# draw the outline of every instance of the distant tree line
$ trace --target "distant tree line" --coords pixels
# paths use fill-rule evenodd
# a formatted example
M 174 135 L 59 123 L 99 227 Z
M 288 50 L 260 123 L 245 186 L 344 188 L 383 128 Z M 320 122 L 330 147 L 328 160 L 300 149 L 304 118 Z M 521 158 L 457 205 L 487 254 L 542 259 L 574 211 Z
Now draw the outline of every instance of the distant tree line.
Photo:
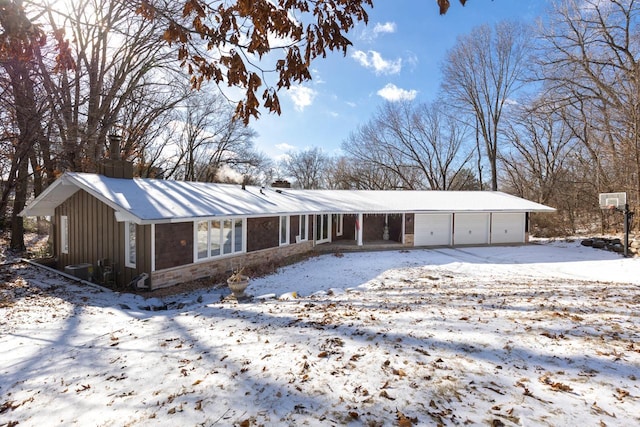
M 343 2 L 338 10 L 322 0 L 311 16 L 324 24 L 322 28 L 307 27 L 305 31 L 268 1 L 263 8 L 245 9 L 246 1 L 216 11 L 199 0 L 147 2 L 80 0 L 67 9 L 62 2 L 0 0 L 0 222 L 12 231 L 12 248 L 24 249 L 22 218 L 16 217 L 30 197 L 37 196 L 64 171 L 96 171 L 98 163 L 109 154 L 108 135 L 121 135 L 120 156 L 133 162 L 138 176 L 199 181 L 264 183 L 283 177 L 299 188 L 471 190 L 501 190 L 556 207 L 559 214 L 536 219 L 550 234 L 575 233 L 598 224 L 603 229 L 617 218 L 598 209 L 597 196 L 599 192 L 626 191 L 633 209 L 640 198 L 640 39 L 637 34 L 639 4 L 632 0 L 563 0 L 555 4 L 542 25 L 534 29 L 512 21 L 479 27 L 459 39 L 442 64 L 442 90 L 437 100 L 384 103 L 368 121 L 357 126 L 342 143 L 342 155 L 330 155 L 317 146 L 291 152 L 277 163 L 254 148 L 255 133 L 247 123 L 260 107 L 279 113 L 277 91 L 309 78 L 309 61 L 329 49 L 343 51 L 350 43 L 345 34 L 358 21 L 366 22 L 368 0 Z M 249 62 L 243 52 L 261 56 L 273 50 L 285 58 L 276 64 L 276 85 L 266 84 L 266 71 Z M 290 45 L 270 46 L 268 36 L 275 21 L 262 25 L 269 16 L 280 16 L 281 35 L 294 41 Z M 240 87 L 241 102 L 231 103 L 214 85 Z M 232 25 L 241 16 L 248 27 Z M 449 1 L 436 1 L 445 12 Z M 249 40 L 241 36 L 253 27 Z M 266 85 L 260 99 L 255 91 Z
M 546 15 L 549 19 L 535 29 L 516 22 L 502 22 L 494 26 L 481 26 L 459 38 L 442 65 L 442 89 L 438 100 L 433 102 L 401 102 L 383 104 L 368 122 L 359 126 L 342 144 L 343 156 L 329 158 L 315 147 L 291 156 L 281 169 L 300 187 L 313 186 L 327 188 L 456 190 L 461 189 L 500 190 L 558 208 L 557 215 L 542 215 L 534 218 L 539 229 L 549 235 L 573 234 L 585 231 L 621 231 L 622 215 L 599 210 L 598 193 L 626 191 L 631 209 L 637 209 L 640 193 L 640 40 L 637 33 L 640 9 L 638 1 L 565 0 L 556 3 Z M 305 180 L 298 170 L 303 163 L 324 166 L 313 173 L 325 179 Z M 322 159 L 310 163 L 308 158 Z

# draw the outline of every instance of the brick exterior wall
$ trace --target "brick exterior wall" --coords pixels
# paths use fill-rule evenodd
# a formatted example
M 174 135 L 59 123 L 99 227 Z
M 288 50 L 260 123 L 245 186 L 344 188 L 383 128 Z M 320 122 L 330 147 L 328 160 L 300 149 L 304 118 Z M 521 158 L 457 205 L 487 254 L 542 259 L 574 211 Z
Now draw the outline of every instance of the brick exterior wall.
M 389 238 L 393 241 L 402 242 L 402 214 L 389 214 L 388 218 L 389 232 Z
M 408 213 L 406 214 L 405 215 L 405 235 L 411 234 L 412 235 L 414 234 L 414 230 L 415 216 L 413 213 Z
M 363 232 L 363 241 L 371 241 L 382 240 L 383 236 L 384 221 L 385 217 L 384 215 L 369 215 L 365 214 L 363 218 Z
M 355 231 L 355 223 L 358 215 L 346 214 L 343 217 L 343 235 L 340 237 L 336 237 L 337 240 L 356 240 Z
M 193 222 L 186 222 L 184 223 L 157 224 L 155 228 L 155 245 L 156 249 L 155 258 L 155 264 L 156 270 L 161 270 L 193 263 L 194 253 L 194 244 L 193 239 L 194 237 Z
M 310 240 L 299 244 L 293 244 L 285 246 L 259 250 L 247 253 L 201 262 L 156 271 L 151 274 L 151 289 L 157 289 L 167 287 L 192 280 L 208 277 L 214 277 L 222 275 L 240 266 L 248 267 L 258 265 L 277 263 L 291 256 L 303 254 L 309 252 L 313 249 L 313 244 Z
M 247 252 L 252 252 L 269 248 L 279 247 L 279 217 L 274 217 L 247 218 Z

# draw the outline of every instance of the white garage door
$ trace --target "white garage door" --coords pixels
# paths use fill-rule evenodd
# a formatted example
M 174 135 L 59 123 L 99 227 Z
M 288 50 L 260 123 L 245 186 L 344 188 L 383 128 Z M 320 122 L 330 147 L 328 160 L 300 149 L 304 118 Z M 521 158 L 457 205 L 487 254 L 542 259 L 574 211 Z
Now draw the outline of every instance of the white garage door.
M 456 213 L 454 217 L 454 245 L 489 244 L 489 237 L 490 213 Z
M 451 214 L 416 214 L 414 228 L 414 246 L 446 246 L 451 245 L 451 240 L 452 236 L 451 229 L 452 218 Z
M 525 213 L 492 213 L 491 240 L 491 244 L 510 243 L 524 243 L 525 239 Z

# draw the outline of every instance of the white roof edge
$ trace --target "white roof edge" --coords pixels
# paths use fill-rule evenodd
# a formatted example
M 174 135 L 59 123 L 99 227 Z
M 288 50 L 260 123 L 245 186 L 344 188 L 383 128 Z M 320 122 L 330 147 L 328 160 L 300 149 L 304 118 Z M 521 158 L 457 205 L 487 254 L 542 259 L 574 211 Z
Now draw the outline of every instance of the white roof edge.
M 338 214 L 415 214 L 467 212 L 522 212 L 556 212 L 554 208 L 516 196 L 501 192 L 474 192 L 416 191 L 416 199 L 401 191 L 351 190 L 298 190 L 288 189 L 281 191 L 271 188 L 248 187 L 246 192 L 235 191 L 233 186 L 222 184 L 189 183 L 147 179 L 117 180 L 97 175 L 74 172 L 65 172 L 22 211 L 22 216 L 41 215 L 53 215 L 55 208 L 78 190 L 83 190 L 114 210 L 118 221 L 130 221 L 140 225 L 149 224 L 172 223 L 229 218 L 248 218 L 270 216 L 280 216 Z M 454 193 L 464 193 L 470 196 L 460 198 Z M 459 199 L 466 201 L 460 204 Z M 439 206 L 443 209 L 432 209 Z
M 50 185 L 39 195 L 26 206 L 18 215 L 23 217 L 32 216 L 54 216 L 56 206 L 49 207 L 31 208 L 31 206 L 37 205 L 48 197 L 52 193 L 62 186 L 68 185 L 66 178 L 67 172 L 66 172 Z M 65 196 L 67 198 L 74 194 L 78 189 L 76 185 L 76 190 L 71 191 Z

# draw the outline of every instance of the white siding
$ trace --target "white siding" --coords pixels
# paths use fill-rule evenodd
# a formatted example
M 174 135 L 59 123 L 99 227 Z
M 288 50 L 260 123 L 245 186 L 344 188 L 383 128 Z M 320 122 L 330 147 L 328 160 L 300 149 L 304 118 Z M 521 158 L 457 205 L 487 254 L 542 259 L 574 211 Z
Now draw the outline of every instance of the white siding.
M 452 214 L 415 214 L 414 237 L 414 246 L 448 246 L 452 244 Z
M 454 245 L 461 245 L 484 244 L 489 244 L 490 213 L 456 213 L 454 216 Z
M 523 213 L 492 213 L 491 240 L 491 244 L 516 243 L 525 243 L 525 225 L 526 215 Z

